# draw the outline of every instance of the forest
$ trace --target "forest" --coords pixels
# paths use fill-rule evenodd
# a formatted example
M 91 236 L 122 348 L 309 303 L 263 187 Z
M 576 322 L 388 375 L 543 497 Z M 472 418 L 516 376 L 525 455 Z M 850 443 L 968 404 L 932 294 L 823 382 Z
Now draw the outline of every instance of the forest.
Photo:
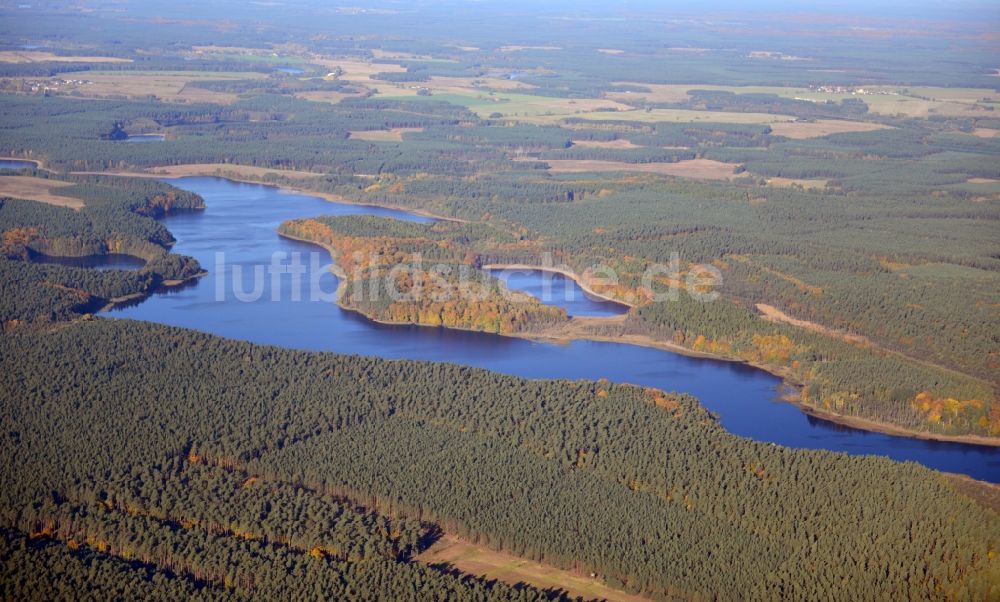
M 1000 434 L 1000 414 L 991 382 L 924 364 L 873 345 L 763 320 L 752 308 L 752 302 L 785 299 L 802 313 L 807 301 L 832 295 L 788 276 L 786 264 L 754 269 L 760 256 L 746 257 L 750 250 L 736 248 L 720 262 L 726 291 L 737 291 L 745 298 L 704 304 L 683 294 L 672 300 L 639 304 L 624 324 L 611 324 L 591 330 L 597 335 L 640 334 L 681 345 L 692 350 L 762 365 L 801 387 L 799 402 L 826 412 L 868 418 L 937 433 Z M 467 286 L 491 278 L 476 268 L 491 263 L 538 264 L 546 252 L 577 270 L 592 289 L 633 301 L 646 295 L 639 280 L 649 264 L 638 259 L 656 252 L 657 237 L 666 236 L 670 245 L 654 257 L 665 263 L 679 236 L 692 257 L 704 251 L 692 244 L 717 245 L 723 229 L 678 228 L 674 233 L 643 229 L 601 234 L 593 245 L 614 238 L 621 244 L 641 244 L 629 262 L 617 262 L 616 256 L 568 237 L 563 245 L 548 236 L 506 230 L 477 223 L 439 222 L 431 227 L 384 218 L 342 217 L 301 220 L 283 223 L 280 232 L 327 246 L 347 277 L 339 303 L 378 320 L 480 329 L 500 333 L 539 333 L 565 319 L 536 302 L 482 305 L 481 285 L 472 291 L 440 286 L 460 273 L 467 275 Z M 939 336 L 950 334 L 966 343 L 971 362 L 994 362 L 996 356 L 974 357 L 977 349 L 990 348 L 990 329 L 974 334 L 979 318 L 972 315 L 964 323 L 951 307 L 941 309 Z M 861 314 L 859 294 L 863 282 L 857 275 L 840 301 L 856 321 L 871 320 L 865 329 L 844 328 L 871 334 L 893 332 L 881 313 Z M 828 256 L 814 271 L 841 283 L 844 270 L 888 272 L 881 262 L 846 254 L 842 260 Z M 588 267 L 597 264 L 614 266 L 620 279 L 614 287 L 589 277 Z M 964 293 L 989 298 L 991 285 L 979 282 Z M 899 320 L 900 336 L 913 336 L 916 326 Z M 899 286 L 899 298 L 909 297 L 911 288 L 924 283 Z M 873 295 L 886 289 L 870 277 Z M 389 296 L 389 288 L 402 294 L 403 303 Z M 395 274 L 394 285 L 388 286 L 387 274 Z M 981 336 L 980 343 L 970 345 L 973 336 Z M 635 219 L 642 219 L 642 211 L 636 206 Z M 828 281 L 809 278 L 825 287 Z M 963 348 L 951 348 L 952 357 Z
M 815 332 L 790 332 L 803 354 L 813 356 L 822 348 L 823 361 L 735 352 L 804 385 L 810 405 L 939 433 L 993 435 L 1000 348 L 996 334 L 1000 326 L 992 301 L 1000 290 L 996 198 L 998 138 L 972 135 L 997 126 L 989 98 L 955 113 L 920 117 L 872 111 L 867 96 L 815 103 L 764 91 L 691 87 L 675 100 L 657 102 L 624 97 L 657 90 L 658 81 L 628 84 L 627 69 L 604 81 L 594 71 L 607 61 L 633 61 L 624 39 L 623 54 L 582 61 L 577 52 L 498 52 L 455 59 L 455 49 L 435 49 L 447 62 L 380 58 L 372 48 L 339 49 L 339 54 L 378 69 L 370 78 L 351 78 L 319 44 L 309 53 L 257 49 L 163 52 L 154 59 L 179 73 L 244 73 L 244 79 L 200 79 L 188 85 L 237 94 L 235 101 L 171 103 L 146 97 L 87 100 L 60 95 L 0 94 L 0 152 L 41 161 L 45 168 L 32 172 L 78 183 L 66 191 L 85 199 L 111 180 L 72 172 L 148 170 L 194 164 L 265 168 L 261 181 L 335 195 L 357 202 L 414 208 L 481 223 L 518 241 L 507 245 L 467 243 L 465 253 L 448 260 L 458 268 L 470 253 L 484 261 L 534 262 L 546 251 L 582 274 L 597 264 L 615 268 L 620 286 L 602 291 L 634 302 L 639 274 L 677 252 L 686 266 L 714 264 L 725 276 L 718 292 L 746 313 L 736 321 L 727 316 L 727 304 L 714 309 L 722 323 L 748 323 L 747 329 L 715 337 L 695 324 L 660 324 L 652 307 L 630 321 L 630 330 L 673 340 L 676 330 L 722 342 L 713 348 L 726 356 L 752 333 L 785 334 L 753 313 L 757 303 L 769 304 L 792 316 L 873 343 L 867 350 Z M 515 318 L 493 319 L 512 308 L 389 308 L 385 303 L 362 312 L 386 320 L 450 325 L 502 332 L 524 331 L 526 321 L 558 319 L 539 306 Z M 596 121 L 571 112 L 560 118 L 488 112 L 475 104 L 507 94 L 495 75 L 519 73 L 515 89 L 523 96 L 576 103 L 611 94 L 625 107 Z M 793 117 L 792 126 L 812 127 L 817 120 L 862 122 L 883 129 L 794 138 L 777 134 L 776 124 L 723 121 L 763 113 Z M 113 227 L 136 234 L 131 253 L 147 259 L 160 255 L 168 235 L 134 206 Z M 727 180 L 711 182 L 626 172 L 630 165 L 681 165 L 693 159 L 724 162 Z M 92 225 L 84 240 L 35 236 L 31 249 L 48 254 L 79 254 L 105 248 L 107 237 Z M 963 409 L 950 419 L 918 420 L 912 402 L 922 392 L 937 400 L 956 400 Z M 468 91 L 403 96 L 394 87 L 460 77 L 474 78 Z M 624 173 L 554 173 L 545 161 L 613 161 Z M 151 131 L 165 135 L 164 141 L 142 144 L 107 138 L 118 127 L 126 136 Z M 698 122 L 651 121 L 643 116 L 658 110 L 691 112 Z M 111 63 L 114 72 L 151 69 L 150 60 L 136 56 L 131 63 Z M 540 74 L 519 62 L 541 57 L 557 74 Z M 764 61 L 748 71 L 763 85 L 773 73 Z M 166 255 L 164 270 L 191 274 L 181 259 Z M 307 100 L 310 92 L 343 94 L 335 103 Z M 919 89 L 905 88 L 887 99 L 922 99 Z M 390 132 L 405 128 L 397 137 L 365 139 L 354 134 Z M 921 78 L 884 84 L 947 84 Z
M 0 161 L 32 160 L 34 167 L 0 168 L 0 599 L 228 599 L 573 600 L 584 594 L 425 559 L 436 546 L 455 539 L 485 555 L 500 552 L 649 600 L 1000 600 L 999 525 L 996 487 L 883 457 L 789 448 L 733 435 L 692 395 L 595 380 L 528 380 L 459 365 L 301 351 L 260 345 L 101 313 L 208 274 L 159 219 L 212 206 L 168 178 L 191 174 L 265 183 L 348 203 L 412 210 L 441 218 L 425 224 L 368 216 L 300 216 L 277 226 L 277 234 L 323 246 L 337 263 L 339 306 L 376 321 L 535 338 L 622 340 L 751 364 L 784 379 L 786 399 L 808 413 L 923 437 L 1000 442 L 1000 127 L 994 8 L 982 3 L 855 5 L 783 14 L 726 1 L 707 10 L 688 3 L 366 2 L 357 7 L 289 0 L 280 4 L 184 0 L 109 3 L 86 0 L 0 5 Z M 549 260 L 592 290 L 632 306 L 623 317 L 579 319 L 507 286 L 482 268 L 490 264 L 542 265 Z M 129 256 L 134 269 L 80 267 L 65 260 Z M 655 294 L 709 268 L 719 276 L 664 299 Z M 73 202 L 15 192 L 24 182 Z M 647 281 L 644 276 L 676 261 L 678 270 Z
M 641 334 L 653 333 L 696 351 L 738 358 L 755 364 L 776 367 L 779 374 L 801 386 L 797 401 L 825 412 L 876 419 L 917 429 L 935 432 L 978 432 L 994 436 L 1000 432 L 1000 417 L 991 386 L 981 381 L 913 363 L 888 352 L 787 325 L 764 321 L 747 308 L 731 303 L 700 303 L 682 293 L 677 301 L 646 304 L 631 315 L 621 330 Z
M 997 565 L 990 560 L 1000 537 L 995 514 L 960 494 L 937 472 L 880 458 L 788 449 L 731 436 L 692 397 L 603 382 L 529 381 L 454 365 L 372 359 L 262 347 L 148 323 L 97 319 L 38 335 L 13 333 L 0 339 L 0 387 L 13 393 L 3 419 L 5 463 L 0 513 L 6 523 L 4 568 L 32 576 L 1 580 L 8 592 L 26 591 L 57 571 L 61 583 L 82 583 L 86 570 L 98 571 L 89 591 L 201 592 L 205 596 L 245 597 L 251 591 L 282 595 L 312 592 L 413 592 L 412 596 L 537 599 L 540 593 L 476 581 L 407 560 L 440 530 L 562 567 L 598 573 L 611 585 L 655 598 L 820 596 L 833 584 L 851 582 L 845 598 L 991 598 L 997 594 Z
M 478 268 L 483 264 L 469 245 L 473 239 L 489 238 L 513 244 L 514 240 L 488 227 L 442 222 L 433 226 L 406 223 L 391 219 L 363 216 L 298 220 L 284 223 L 278 228 L 281 234 L 323 245 L 328 248 L 346 277 L 338 294 L 338 304 L 381 322 L 404 323 L 467 329 L 502 334 L 510 334 L 567 321 L 566 310 L 546 305 L 529 295 L 508 290 L 502 281 Z
M 148 294 L 161 285 L 184 281 L 205 273 L 195 259 L 169 252 L 175 239 L 164 226 L 154 219 L 172 211 L 204 209 L 203 200 L 198 196 L 154 180 L 100 176 L 75 176 L 72 185 L 61 189 L 62 193 L 82 199 L 86 204 L 80 211 L 27 200 L 0 198 L 0 284 L 3 290 L 0 317 L 4 330 L 23 325 L 44 325 L 96 312 L 109 303 Z M 43 263 L 49 258 L 96 256 L 111 253 L 129 255 L 144 259 L 145 265 L 139 270 L 118 269 L 102 271 L 86 268 Z
M 651 307 L 630 321 L 627 330 L 678 342 L 678 329 L 688 334 L 680 343 L 690 347 L 700 334 L 717 343 L 701 350 L 755 362 L 804 386 L 803 403 L 830 411 L 942 434 L 996 434 L 995 389 L 1000 357 L 995 333 L 1000 326 L 989 302 L 998 290 L 995 204 L 974 202 L 974 193 L 953 183 L 994 174 L 984 161 L 996 147 L 988 140 L 940 132 L 941 125 L 927 122 L 873 133 L 838 134 L 819 139 L 793 141 L 772 135 L 766 126 L 617 123 L 605 130 L 571 120 L 562 127 L 494 123 L 445 103 L 423 104 L 419 116 L 410 102 L 367 99 L 326 106 L 286 97 L 256 96 L 234 106 L 179 107 L 162 104 L 88 102 L 82 121 L 75 100 L 10 98 L 11 107 L 27 124 L 44 116 L 48 124 L 80 132 L 80 143 L 108 150 L 87 152 L 88 163 L 63 163 L 59 153 L 81 157 L 64 138 L 56 148 L 41 126 L 17 129 L 39 138 L 46 165 L 85 168 L 155 165 L 202 161 L 273 167 L 263 181 L 341 195 L 355 201 L 423 209 L 484 224 L 490 236 L 460 234 L 459 251 L 442 254 L 437 244 L 419 250 L 425 257 L 454 264 L 456 274 L 473 256 L 479 262 L 535 263 L 547 251 L 582 275 L 595 264 L 614 267 L 620 285 L 601 291 L 631 302 L 640 297 L 639 278 L 646 268 L 678 254 L 687 266 L 711 262 L 723 271 L 722 295 L 743 307 L 739 320 L 727 315 L 729 305 L 712 306 L 720 323 L 745 325 L 727 334 L 705 332 L 699 324 L 659 324 Z M 416 307 L 346 295 L 348 305 L 375 319 L 515 333 L 561 320 L 548 308 L 533 303 Z M 545 158 L 604 159 L 632 163 L 677 161 L 699 156 L 732 161 L 744 171 L 730 184 L 643 177 L 619 178 L 588 174 L 550 175 L 541 170 Z M 867 339 L 889 352 L 859 348 L 833 337 L 774 326 L 753 314 L 755 303 L 771 304 L 796 317 Z M 106 126 L 150 118 L 171 129 L 170 141 L 142 145 L 95 140 Z M 159 224 L 136 215 L 135 206 L 118 230 L 145 228 L 138 237 L 155 242 L 133 253 L 147 258 L 170 240 Z M 751 333 L 795 339 L 798 354 L 763 354 L 748 347 Z M 768 186 L 764 176 L 829 177 L 821 191 Z M 396 143 L 351 140 L 349 132 L 392 128 L 418 127 Z M 79 183 L 66 191 L 86 199 L 90 188 L 126 179 L 68 174 L 53 176 Z M 80 254 L 80 240 L 47 242 L 36 235 L 35 250 L 52 254 Z M 260 132 L 261 146 L 250 143 L 257 135 L 231 139 L 232 120 Z M 914 402 L 921 393 L 954 409 L 943 414 Z M 637 148 L 588 147 L 586 142 L 628 141 Z M 322 136 L 322 153 L 311 150 L 306 130 Z M 281 167 L 316 170 L 316 175 L 283 175 Z M 241 150 L 235 153 L 204 143 L 207 137 Z M 523 151 L 540 157 L 541 163 L 513 161 Z M 276 162 L 270 142 L 283 143 L 283 158 Z M 104 247 L 107 236 L 90 236 L 90 247 Z M 359 157 L 379 173 L 359 173 Z M 357 290 L 371 290 L 374 280 L 361 278 Z M 342 244 L 358 246 L 358 237 L 344 237 Z M 164 192 L 136 191 L 146 199 Z M 468 273 L 490 284 L 490 279 L 474 270 Z M 300 150 L 310 158 L 303 162 L 293 159 Z

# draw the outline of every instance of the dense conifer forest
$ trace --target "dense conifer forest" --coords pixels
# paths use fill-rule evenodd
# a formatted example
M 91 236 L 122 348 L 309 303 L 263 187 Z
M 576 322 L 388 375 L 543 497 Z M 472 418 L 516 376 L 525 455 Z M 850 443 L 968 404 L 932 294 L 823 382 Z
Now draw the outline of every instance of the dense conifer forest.
M 442 222 L 434 226 L 412 224 L 386 218 L 360 217 L 342 217 L 299 220 L 283 223 L 279 229 L 282 234 L 324 245 L 329 249 L 346 277 L 338 296 L 338 304 L 378 321 L 458 328 L 508 334 L 565 322 L 568 318 L 564 309 L 548 306 L 532 296 L 511 291 L 497 278 L 479 269 L 481 260 L 472 249 L 473 241 L 489 240 L 494 244 L 516 245 L 517 239 L 487 226 Z
M 327 5 L 310 0 L 106 3 L 87 0 L 0 6 L 0 161 L 31 161 L 0 168 L 0 599 L 121 599 L 566 600 L 597 595 L 541 585 L 515 568 L 537 561 L 547 573 L 580 577 L 617 595 L 656 600 L 1000 600 L 999 527 L 996 487 L 887 458 L 788 448 L 732 435 L 691 395 L 594 380 L 528 380 L 458 365 L 320 353 L 265 346 L 100 313 L 207 274 L 159 218 L 207 208 L 203 198 L 169 182 L 173 176 L 206 175 L 271 184 L 348 202 L 414 210 L 444 218 L 425 225 L 381 217 L 314 216 L 285 221 L 277 232 L 327 247 L 342 278 L 337 303 L 370 319 L 526 337 L 617 339 L 750 363 L 781 377 L 805 412 L 912 434 L 996 444 L 1000 435 L 1000 127 L 994 10 L 983 4 L 861 6 L 788 14 L 726 1 L 714 7 L 506 2 Z M 482 268 L 490 263 L 556 267 L 592 290 L 632 306 L 624 317 L 579 319 L 506 286 Z M 431 552 L 453 539 L 475 549 L 480 568 L 427 561 Z M 128 256 L 134 269 L 80 267 L 67 261 Z M 482 558 L 500 552 L 513 555 L 492 578 Z M 399 295 L 372 294 L 390 283 Z
M 162 285 L 197 277 L 203 270 L 194 258 L 170 253 L 174 238 L 167 229 L 154 219 L 170 211 L 197 210 L 205 207 L 200 197 L 166 184 L 151 180 L 97 176 L 76 177 L 72 186 L 60 189 L 62 193 L 82 199 L 87 205 L 80 211 L 34 201 L 0 198 L 0 285 L 3 291 L 0 307 L 0 322 L 5 330 L 24 325 L 51 323 L 98 311 L 108 303 L 147 294 Z M 130 255 L 146 260 L 140 270 L 119 269 L 102 271 L 81 267 L 45 264 L 45 257 L 63 258 L 106 255 L 110 253 Z
M 611 121 L 612 130 L 492 123 L 443 103 L 420 105 L 437 117 L 413 113 L 413 102 L 360 100 L 325 106 L 285 97 L 256 96 L 233 106 L 180 107 L 136 102 L 78 104 L 72 100 L 7 98 L 20 126 L 4 137 L 10 152 L 44 157 L 47 165 L 71 169 L 218 162 L 273 168 L 264 180 L 338 194 L 358 201 L 417 207 L 494 224 L 524 239 L 538 239 L 580 270 L 596 263 L 613 265 L 624 280 L 650 262 L 663 262 L 675 251 L 687 262 L 716 262 L 724 271 L 723 293 L 748 305 L 769 302 L 800 318 L 869 338 L 892 350 L 991 381 L 997 372 L 996 319 L 988 300 L 996 291 L 995 204 L 975 201 L 983 196 L 963 181 L 998 176 L 988 158 L 998 150 L 992 140 L 941 133 L 942 125 L 925 121 L 872 133 L 841 134 L 796 142 L 767 134 L 767 126 L 648 124 Z M 541 157 L 612 160 L 624 163 L 672 162 L 700 155 L 741 164 L 743 186 L 662 181 L 648 176 L 623 180 L 586 174 L 543 177 L 544 162 L 513 162 L 503 156 L 513 148 L 539 152 Z M 95 140 L 111 122 L 151 118 L 175 132 L 167 142 L 141 145 Z M 421 127 L 398 142 L 373 143 L 349 138 L 349 131 L 375 131 L 395 127 Z M 824 178 L 827 185 L 821 192 L 759 185 L 767 177 Z M 627 141 L 640 147 L 622 150 L 578 146 L 570 140 Z M 250 107 L 266 105 L 274 121 L 260 120 Z M 318 171 L 315 175 L 282 175 L 282 168 Z M 227 132 L 238 125 L 247 132 L 230 141 Z M 43 133 L 46 126 L 65 132 L 57 139 Z M 270 150 L 279 140 L 284 150 L 278 160 Z M 951 304 L 941 297 L 960 293 L 963 299 Z M 689 150 L 655 150 L 656 146 L 686 146 Z M 818 222 L 837 223 L 836 229 L 816 228 Z M 69 192 L 85 195 L 88 182 Z M 324 148 L 311 149 L 310 136 Z M 470 171 L 487 172 L 470 179 Z
M 746 301 L 702 303 L 681 292 L 669 300 L 638 304 L 624 325 L 607 325 L 594 333 L 606 336 L 618 333 L 647 335 L 692 349 L 769 367 L 802 387 L 798 401 L 822 411 L 879 420 L 916 429 L 993 434 L 1000 432 L 1000 414 L 992 403 L 994 392 L 990 382 L 919 363 L 872 345 L 762 320 Z M 367 218 L 322 218 L 284 223 L 281 232 L 328 246 L 348 279 L 339 303 L 378 320 L 474 328 L 504 333 L 541 331 L 562 321 L 531 303 L 468 304 L 471 295 L 462 295 L 443 283 L 463 275 L 477 292 L 490 277 L 476 268 L 492 263 L 537 263 L 546 251 L 561 257 L 582 274 L 591 261 L 612 262 L 614 257 L 588 254 L 595 247 L 545 244 L 546 236 L 531 236 L 477 224 L 445 222 L 427 226 L 371 217 Z M 755 287 L 746 292 L 749 301 L 782 299 L 773 292 L 783 291 L 790 303 L 801 304 L 807 286 L 771 269 L 763 273 L 770 296 L 758 298 Z M 761 277 L 744 255 L 734 255 L 721 266 L 733 290 L 740 290 Z M 643 265 L 635 261 L 617 264 L 620 275 L 636 274 L 635 280 L 604 288 L 595 280 L 587 282 L 596 289 L 633 300 L 639 298 L 638 281 Z M 990 329 L 973 334 L 976 317 L 963 324 L 952 314 L 948 323 L 955 339 L 967 342 L 978 333 L 981 348 L 989 348 Z M 845 309 L 862 305 L 858 298 L 844 298 Z M 428 294 L 418 295 L 422 303 L 408 297 L 413 286 Z M 683 232 L 685 246 L 701 232 Z M 658 236 L 650 229 L 653 240 L 645 243 L 655 253 Z M 387 276 L 393 267 L 402 267 L 391 284 Z M 976 294 L 988 298 L 991 287 L 985 284 Z M 708 230 L 702 240 L 718 237 L 719 230 Z M 633 230 L 617 240 L 636 240 Z M 445 294 L 449 302 L 438 302 L 434 293 Z M 868 268 L 885 269 L 875 261 L 867 261 Z M 488 297 L 503 298 L 494 286 Z M 899 321 L 899 328 L 914 328 L 908 321 Z M 885 313 L 871 315 L 873 326 Z M 827 272 L 843 282 L 830 266 Z
M 135 593 L 167 581 L 165 592 L 198 590 L 211 597 L 316 592 L 412 592 L 417 595 L 484 597 L 483 584 L 416 565 L 407 560 L 441 530 L 558 566 L 596 572 L 613 585 L 661 599 L 692 596 L 815 597 L 836 583 L 852 583 L 848 597 L 991 598 L 998 582 L 992 556 L 1000 534 L 996 516 L 955 491 L 943 476 L 915 465 L 776 447 L 728 435 L 691 397 L 599 382 L 527 381 L 458 366 L 298 352 L 252 345 L 140 322 L 97 319 L 38 335 L 15 333 L 2 338 L 0 382 L 10 396 L 4 420 L 5 487 L 2 500 L 7 572 L 35 566 L 37 580 L 59 566 L 69 580 L 91 569 L 101 576 L 90 588 L 129 587 Z M 539 594 L 492 586 L 488 597 L 530 598 Z M 24 591 L 30 583 L 3 578 L 11 592 Z

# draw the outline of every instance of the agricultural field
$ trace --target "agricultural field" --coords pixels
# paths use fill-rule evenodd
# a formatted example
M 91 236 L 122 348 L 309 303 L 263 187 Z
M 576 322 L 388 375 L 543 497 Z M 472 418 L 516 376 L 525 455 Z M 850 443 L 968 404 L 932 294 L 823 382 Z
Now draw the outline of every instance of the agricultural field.
M 733 177 L 736 165 L 707 159 L 695 159 L 670 163 L 633 163 L 593 160 L 557 160 L 549 159 L 544 162 L 548 165 L 548 172 L 555 174 L 577 173 L 626 172 L 646 173 L 673 176 L 698 180 L 725 180 Z
M 628 149 L 641 148 L 641 146 L 637 145 L 626 139 L 623 138 L 619 139 L 605 141 L 599 140 L 572 140 L 573 146 L 584 148 L 621 149 Z
M 406 73 L 406 68 L 394 62 L 373 62 L 355 57 L 312 56 L 305 60 L 310 64 L 321 66 L 330 73 L 337 73 L 336 78 L 347 82 L 363 84 L 373 84 L 373 76 L 382 73 Z
M 199 103 L 203 102 L 228 104 L 236 100 L 239 95 L 200 88 L 195 84 L 204 81 L 260 79 L 262 74 L 251 72 L 200 72 L 192 71 L 170 72 L 148 72 L 138 71 L 116 72 L 86 71 L 65 73 L 50 78 L 33 80 L 33 85 L 46 88 L 58 94 L 81 98 L 153 98 L 169 102 Z M 0 86 L 7 88 L 16 87 L 17 81 L 10 78 L 0 79 Z
M 595 111 L 582 113 L 579 118 L 595 121 L 632 121 L 644 123 L 655 123 L 659 122 L 674 123 L 713 123 L 736 124 L 776 124 L 793 122 L 795 117 L 788 115 L 761 113 L 692 110 L 682 109 L 660 109 L 642 110 L 619 108 L 615 111 Z
M 766 179 L 767 185 L 771 186 L 782 187 L 800 186 L 806 189 L 813 189 L 817 190 L 825 188 L 830 181 L 823 179 L 803 179 L 774 177 Z
M 870 132 L 886 129 L 888 127 L 881 124 L 873 123 L 832 120 L 818 120 L 812 121 L 777 122 L 771 124 L 771 130 L 775 135 L 795 139 L 820 138 L 835 134 Z
M 887 86 L 820 86 L 808 87 L 758 86 L 732 86 L 677 84 L 657 84 L 629 82 L 616 82 L 617 86 L 627 88 L 631 86 L 635 90 L 608 92 L 605 97 L 628 103 L 643 101 L 675 103 L 689 100 L 691 90 L 705 90 L 727 92 L 738 94 L 763 94 L 816 103 L 841 102 L 847 99 L 859 100 L 865 104 L 872 114 L 924 118 L 934 115 L 950 117 L 985 117 L 1000 101 L 1000 92 L 990 88 L 895 87 Z
M 51 62 L 62 63 L 131 63 L 132 59 L 112 57 L 77 55 L 58 55 L 50 52 L 34 51 L 23 50 L 25 51 L 0 51 L 0 63 L 12 63 L 16 64 L 35 63 L 47 63 Z
M 0 197 L 8 197 L 33 200 L 57 206 L 78 209 L 85 205 L 80 198 L 59 194 L 59 188 L 71 187 L 73 183 L 56 180 L 35 178 L 24 176 L 8 176 L 0 178 Z
M 419 87 L 414 87 L 409 91 L 401 93 L 398 89 L 388 88 L 375 96 L 385 100 L 395 100 L 402 99 L 442 101 L 465 107 L 482 118 L 496 118 L 511 119 L 521 122 L 538 124 L 555 123 L 568 116 L 597 118 L 601 115 L 613 116 L 621 112 L 631 117 L 632 113 L 627 105 L 611 100 L 595 99 L 571 99 L 546 97 L 506 91 L 499 92 L 451 87 L 439 94 L 433 93 L 429 96 L 418 96 Z

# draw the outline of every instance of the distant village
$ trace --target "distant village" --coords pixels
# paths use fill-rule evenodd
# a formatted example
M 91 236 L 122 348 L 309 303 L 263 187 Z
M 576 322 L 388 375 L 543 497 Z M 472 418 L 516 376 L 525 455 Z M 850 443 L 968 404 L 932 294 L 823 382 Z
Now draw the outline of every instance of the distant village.
M 7 91 L 35 94 L 43 94 L 49 92 L 63 92 L 69 89 L 84 85 L 91 85 L 95 83 L 89 80 L 75 79 L 48 79 L 24 80 L 16 81 L 10 79 L 4 87 Z
M 888 95 L 895 96 L 900 95 L 898 91 L 882 89 L 867 89 L 862 87 L 858 87 L 834 85 L 825 85 L 821 86 L 810 86 L 810 90 L 814 92 L 859 95 Z
M 897 96 L 901 94 L 897 91 L 882 89 L 869 89 L 861 87 L 834 85 L 820 85 L 822 86 L 811 85 L 809 88 L 810 92 L 832 94 L 859 96 L 884 95 Z M 816 103 L 829 102 L 825 100 L 795 96 L 794 100 Z

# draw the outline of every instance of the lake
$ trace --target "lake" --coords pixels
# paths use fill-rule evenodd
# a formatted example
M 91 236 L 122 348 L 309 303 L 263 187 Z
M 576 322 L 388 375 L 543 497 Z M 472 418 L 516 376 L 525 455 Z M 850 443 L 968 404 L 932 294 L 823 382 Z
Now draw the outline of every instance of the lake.
M 139 303 L 111 312 L 113 317 L 145 320 L 199 330 L 220 336 L 299 349 L 458 363 L 530 378 L 596 379 L 600 378 L 692 394 L 720 417 L 721 424 L 733 434 L 796 448 L 825 449 L 858 455 L 875 454 L 1000 483 L 1000 450 L 991 447 L 919 440 L 857 430 L 808 416 L 793 405 L 780 400 L 781 380 L 763 371 L 738 363 L 689 357 L 655 349 L 619 343 L 584 341 L 558 344 L 431 327 L 380 325 L 338 307 L 330 300 L 338 279 L 326 269 L 331 257 L 320 247 L 279 237 L 275 230 L 284 220 L 323 215 L 370 214 L 425 223 L 433 220 L 405 212 L 329 201 L 268 186 L 233 182 L 216 178 L 196 177 L 169 180 L 173 185 L 203 195 L 207 210 L 169 215 L 162 220 L 177 239 L 174 252 L 195 256 L 210 274 L 180 288 L 162 291 Z M 273 262 L 296 260 L 305 267 L 300 278 L 285 273 L 272 278 L 257 292 L 259 276 Z M 539 285 L 537 273 L 510 281 L 513 288 L 529 289 Z M 573 290 L 577 300 L 586 297 L 571 279 L 561 279 L 562 291 Z M 602 310 L 576 301 L 566 306 L 570 313 Z
M 130 135 L 126 140 L 126 142 L 142 143 L 145 142 L 161 142 L 165 140 L 165 136 L 162 134 L 139 134 L 135 135 Z
M 23 160 L 0 159 L 0 169 L 15 169 L 32 168 L 36 166 L 35 162 Z
M 605 317 L 626 314 L 629 308 L 624 305 L 593 296 L 584 291 L 570 278 L 556 272 L 537 270 L 509 269 L 491 269 L 487 271 L 504 282 L 508 288 L 526 293 L 548 304 L 563 307 L 569 316 L 596 317 Z
M 131 255 L 110 253 L 110 254 L 73 257 L 69 256 L 52 256 L 41 254 L 36 254 L 31 257 L 32 261 L 38 263 L 91 268 L 102 271 L 118 269 L 129 270 L 137 270 L 145 267 L 145 260 Z

